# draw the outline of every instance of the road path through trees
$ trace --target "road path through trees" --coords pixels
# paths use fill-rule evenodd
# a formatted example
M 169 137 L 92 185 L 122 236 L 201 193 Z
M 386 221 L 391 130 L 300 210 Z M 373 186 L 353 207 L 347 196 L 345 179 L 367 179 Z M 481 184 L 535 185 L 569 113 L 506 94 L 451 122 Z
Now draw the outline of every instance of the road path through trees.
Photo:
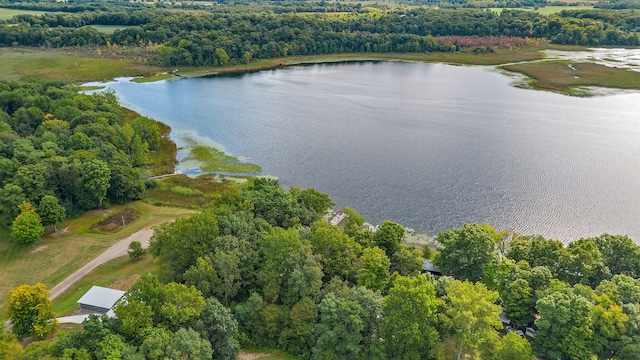
M 128 237 L 119 241 L 110 247 L 97 257 L 90 261 L 78 270 L 59 283 L 50 290 L 50 295 L 49 299 L 52 300 L 61 295 L 76 282 L 99 266 L 109 261 L 125 255 L 127 255 L 128 246 L 131 242 L 136 241 L 140 242 L 143 248 L 147 248 L 149 244 L 149 241 L 154 232 L 152 228 L 149 227 L 132 234 Z

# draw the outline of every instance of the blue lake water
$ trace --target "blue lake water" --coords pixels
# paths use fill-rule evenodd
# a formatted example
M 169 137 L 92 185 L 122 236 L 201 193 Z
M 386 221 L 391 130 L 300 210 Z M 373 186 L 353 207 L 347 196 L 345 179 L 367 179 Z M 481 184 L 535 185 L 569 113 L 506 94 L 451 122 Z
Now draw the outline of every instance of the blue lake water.
M 629 235 L 638 243 L 640 237 L 640 93 L 631 93 L 588 98 L 571 97 L 509 86 L 513 79 L 486 67 L 464 67 L 435 64 L 390 62 L 302 66 L 227 77 L 203 78 L 140 84 L 122 81 L 109 84 L 125 105 L 171 126 L 177 139 L 186 135 L 214 142 L 230 153 L 262 166 L 264 173 L 277 176 L 283 186 L 313 187 L 329 194 L 339 207 L 351 206 L 375 224 L 387 218 L 431 235 L 469 223 L 488 222 L 500 230 L 505 228 L 527 234 L 538 234 L 566 241 L 606 233 Z

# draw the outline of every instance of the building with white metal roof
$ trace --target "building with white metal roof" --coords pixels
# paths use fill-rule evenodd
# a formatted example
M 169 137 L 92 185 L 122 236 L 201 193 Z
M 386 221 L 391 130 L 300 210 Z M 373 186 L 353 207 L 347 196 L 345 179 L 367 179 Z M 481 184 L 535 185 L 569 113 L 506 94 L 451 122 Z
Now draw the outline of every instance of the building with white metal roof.
M 82 309 L 102 313 L 107 313 L 125 293 L 124 291 L 107 288 L 99 286 L 94 286 L 81 297 L 78 301 Z

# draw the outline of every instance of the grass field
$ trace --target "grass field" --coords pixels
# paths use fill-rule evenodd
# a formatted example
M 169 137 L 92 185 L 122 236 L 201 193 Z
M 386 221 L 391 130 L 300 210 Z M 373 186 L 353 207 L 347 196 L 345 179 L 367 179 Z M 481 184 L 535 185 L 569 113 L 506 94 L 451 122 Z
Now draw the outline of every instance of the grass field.
M 77 301 L 94 285 L 113 288 L 114 289 L 125 291 L 142 275 L 149 273 L 153 273 L 157 268 L 153 261 L 152 256 L 148 254 L 137 261 L 133 261 L 127 256 L 116 259 L 100 266 L 79 281 L 71 288 L 53 301 L 53 309 L 57 317 L 66 316 L 70 315 L 79 308 Z
M 44 11 L 30 10 L 14 9 L 0 8 L 0 20 L 7 20 L 11 18 L 16 15 L 23 14 L 37 15 L 41 15 L 48 12 Z
M 640 87 L 640 73 L 624 69 L 614 68 L 591 63 L 571 63 L 563 61 L 549 61 L 545 62 L 528 63 L 509 65 L 500 68 L 524 74 L 532 79 L 530 83 L 534 88 L 579 94 L 580 92 L 575 93 L 576 87 L 593 86 L 606 87 L 624 89 L 636 89 Z
M 116 30 L 122 30 L 133 26 L 117 25 L 89 25 L 94 28 L 95 28 L 99 31 L 108 34 L 112 34 Z
M 579 6 L 549 6 L 541 7 L 537 9 L 529 8 L 489 8 L 492 12 L 500 13 L 504 10 L 508 9 L 509 10 L 523 10 L 536 11 L 542 15 L 549 15 L 553 14 L 558 13 L 564 10 L 578 10 L 593 9 L 593 6 L 586 6 L 583 5 Z
M 546 6 L 537 9 L 537 12 L 541 14 L 542 15 L 549 15 L 553 14 L 558 13 L 564 10 L 589 10 L 595 8 L 592 6 Z
M 32 78 L 51 80 L 66 80 L 74 82 L 81 82 L 111 80 L 116 77 L 125 76 L 151 75 L 161 70 L 161 68 L 142 64 L 133 59 L 115 59 L 90 57 L 81 53 L 62 50 L 41 50 L 25 48 L 0 48 L 0 80 L 9 80 L 22 81 Z
M 117 211 L 119 207 L 115 207 L 109 210 L 92 210 L 79 218 L 67 220 L 58 225 L 58 233 L 47 233 L 41 240 L 36 243 L 37 247 L 35 251 L 28 245 L 20 245 L 12 242 L 8 236 L 1 236 L 0 241 L 0 305 L 0 314 L 4 314 L 3 309 L 6 304 L 8 291 L 12 288 L 21 284 L 34 284 L 42 281 L 49 289 L 117 241 L 144 228 L 166 222 L 176 217 L 188 216 L 194 212 L 190 210 L 165 207 L 157 207 L 141 202 L 129 204 L 139 210 L 142 214 L 139 220 L 122 231 L 107 235 L 92 234 L 88 232 L 89 227 L 108 212 Z

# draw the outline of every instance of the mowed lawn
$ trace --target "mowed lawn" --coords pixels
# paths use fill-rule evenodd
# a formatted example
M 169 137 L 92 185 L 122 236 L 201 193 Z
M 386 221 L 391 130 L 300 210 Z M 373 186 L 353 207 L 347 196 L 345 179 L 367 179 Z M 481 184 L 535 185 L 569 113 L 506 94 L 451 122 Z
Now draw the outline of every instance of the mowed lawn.
M 0 228 L 0 314 L 4 314 L 3 310 L 7 302 L 8 290 L 22 284 L 34 284 L 42 281 L 49 289 L 68 276 L 116 242 L 142 229 L 170 221 L 177 217 L 182 217 L 194 214 L 193 210 L 165 207 L 157 207 L 141 202 L 136 202 L 128 205 L 136 208 L 141 211 L 142 215 L 136 223 L 130 225 L 124 230 L 108 235 L 100 235 L 87 232 L 89 227 L 110 212 L 117 211 L 119 207 L 105 210 L 93 210 L 79 218 L 66 221 L 58 225 L 58 233 L 48 232 L 42 239 L 37 242 L 35 251 L 28 245 L 15 244 L 10 238 L 7 227 Z
M 111 80 L 116 77 L 126 76 L 151 75 L 161 70 L 160 68 L 143 64 L 133 59 L 100 58 L 98 53 L 91 55 L 57 49 L 43 50 L 24 48 L 0 48 L 0 80 L 6 80 L 23 81 L 31 78 L 49 80 L 57 80 L 62 79 L 74 82 L 83 82 L 105 80 Z

